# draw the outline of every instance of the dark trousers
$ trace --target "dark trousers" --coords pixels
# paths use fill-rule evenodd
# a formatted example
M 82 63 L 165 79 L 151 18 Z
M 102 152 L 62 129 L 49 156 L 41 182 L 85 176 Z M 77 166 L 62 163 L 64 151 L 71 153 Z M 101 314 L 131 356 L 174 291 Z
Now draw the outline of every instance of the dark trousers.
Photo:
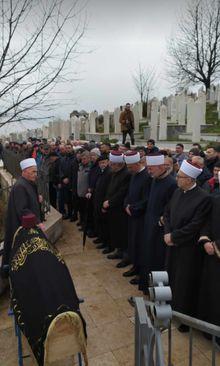
M 50 203 L 56 210 L 57 206 L 57 190 L 53 183 L 54 182 L 49 182 L 49 195 Z
M 59 211 L 61 214 L 65 214 L 65 208 L 64 193 L 64 189 L 62 186 L 60 189 L 59 187 L 58 194 L 58 203 Z
M 134 135 L 134 130 L 132 129 L 133 130 L 124 131 L 122 132 L 123 136 L 123 139 L 122 144 L 125 144 L 126 140 L 126 137 L 128 133 L 129 135 L 131 140 L 131 144 L 133 145 L 135 144 Z

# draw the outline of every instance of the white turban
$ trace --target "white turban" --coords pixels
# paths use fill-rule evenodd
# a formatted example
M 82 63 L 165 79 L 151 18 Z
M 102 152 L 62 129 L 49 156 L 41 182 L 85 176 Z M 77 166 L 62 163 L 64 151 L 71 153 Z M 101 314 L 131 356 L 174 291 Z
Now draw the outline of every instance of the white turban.
M 20 166 L 22 171 L 27 168 L 34 166 L 37 166 L 36 162 L 34 158 L 27 158 L 29 159 L 25 159 L 20 162 Z
M 181 171 L 188 176 L 194 179 L 195 179 L 202 173 L 202 169 L 197 167 L 191 163 L 186 160 L 184 160 L 181 165 L 180 170 Z

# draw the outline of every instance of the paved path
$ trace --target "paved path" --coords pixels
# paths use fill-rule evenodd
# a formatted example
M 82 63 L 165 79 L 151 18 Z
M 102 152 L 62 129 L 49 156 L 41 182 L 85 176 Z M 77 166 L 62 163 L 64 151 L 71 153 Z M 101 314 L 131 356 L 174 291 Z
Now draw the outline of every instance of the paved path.
M 104 255 L 96 249 L 94 244 L 88 239 L 85 251 L 82 250 L 82 235 L 73 223 L 64 222 L 64 234 L 57 244 L 57 246 L 63 255 L 69 268 L 75 284 L 78 296 L 84 297 L 85 303 L 81 305 L 81 310 L 87 322 L 88 338 L 88 348 L 89 366 L 134 366 L 134 323 L 134 311 L 127 301 L 128 296 L 133 295 L 139 296 L 141 295 L 135 286 L 130 285 L 127 279 L 121 276 L 125 269 L 117 269 L 115 266 L 118 261 L 106 259 Z M 0 366 L 17 366 L 15 337 L 14 337 L 12 320 L 7 316 L 8 302 L 8 298 L 6 295 L 0 302 Z M 176 366 L 183 366 L 187 365 L 188 358 L 187 354 L 188 344 L 188 340 L 187 335 L 183 335 L 174 329 L 173 335 L 174 339 L 173 358 L 173 364 Z M 211 366 L 211 360 L 210 343 L 198 334 L 195 339 L 194 348 L 195 361 L 194 366 Z M 29 358 L 24 361 L 24 366 L 32 366 L 33 364 Z M 167 335 L 163 334 L 165 348 L 167 341 Z M 58 366 L 68 366 L 72 364 L 67 362 L 65 365 L 62 363 Z M 220 365 L 220 356 L 216 365 Z

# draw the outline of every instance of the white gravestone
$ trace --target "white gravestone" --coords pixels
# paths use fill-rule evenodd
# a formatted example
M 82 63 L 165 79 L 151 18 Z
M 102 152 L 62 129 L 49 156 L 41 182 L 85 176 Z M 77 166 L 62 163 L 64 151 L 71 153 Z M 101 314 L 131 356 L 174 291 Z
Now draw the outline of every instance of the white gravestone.
M 181 125 L 185 125 L 186 123 L 186 104 L 187 98 L 184 92 L 178 96 L 178 112 L 177 116 L 178 124 Z
M 167 117 L 170 118 L 171 118 L 171 103 L 172 95 L 168 97 L 167 100 Z
M 167 107 L 165 105 L 161 105 L 160 108 L 160 118 L 159 135 L 159 140 L 167 140 Z
M 190 97 L 188 97 L 187 106 L 187 133 L 192 133 L 193 120 L 194 116 L 193 110 L 194 106 L 194 99 Z
M 72 132 L 74 136 L 74 140 L 79 140 L 80 138 L 81 126 L 81 122 L 80 118 L 74 115 L 75 116 L 71 117 L 71 132 Z
M 203 116 L 203 104 L 198 101 L 196 101 L 193 105 L 193 116 L 192 135 L 192 142 L 200 142 L 201 136 L 201 123 Z
M 201 90 L 199 90 L 198 93 L 198 99 L 199 103 L 201 103 L 203 109 L 203 113 L 201 123 L 202 125 L 206 124 L 206 93 L 205 93 Z
M 90 129 L 90 133 L 95 134 L 96 132 L 96 119 L 98 116 L 98 112 L 94 111 L 95 112 L 91 112 L 89 116 L 89 123 Z
M 172 96 L 171 99 L 171 123 L 176 123 L 177 121 L 177 105 L 176 96 Z
M 104 127 L 104 132 L 105 134 L 109 134 L 110 128 L 110 115 L 109 111 L 103 111 Z
M 134 117 L 134 131 L 138 133 L 139 132 L 140 116 L 139 111 L 140 109 L 139 104 L 140 103 L 136 102 L 132 109 L 132 110 Z
M 115 133 L 121 133 L 121 126 L 119 122 L 120 114 L 121 113 L 120 108 L 115 108 L 114 113 L 114 119 Z
M 151 106 L 151 113 L 150 130 L 150 138 L 157 140 L 157 136 L 158 120 L 158 114 L 159 102 L 155 97 L 152 101 Z

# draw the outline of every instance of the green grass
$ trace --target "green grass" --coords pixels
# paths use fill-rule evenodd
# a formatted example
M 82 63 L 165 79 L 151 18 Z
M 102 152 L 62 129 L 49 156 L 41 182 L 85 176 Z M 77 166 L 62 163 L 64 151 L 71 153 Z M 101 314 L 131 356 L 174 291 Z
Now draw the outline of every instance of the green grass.
M 217 104 L 217 103 L 214 104 L 206 103 L 206 123 L 209 124 L 216 125 L 220 125 L 220 120 L 218 119 Z

